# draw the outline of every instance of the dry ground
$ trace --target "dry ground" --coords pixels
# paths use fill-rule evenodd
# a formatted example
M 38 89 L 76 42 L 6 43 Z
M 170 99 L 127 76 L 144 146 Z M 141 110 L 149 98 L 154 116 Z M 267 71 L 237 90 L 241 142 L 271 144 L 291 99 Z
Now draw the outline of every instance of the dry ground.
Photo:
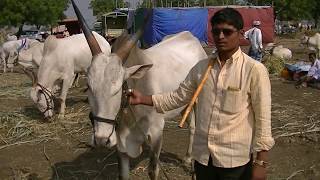
M 117 162 L 115 150 L 97 149 L 92 149 L 85 144 L 90 140 L 91 130 L 91 125 L 87 117 L 89 110 L 85 95 L 80 91 L 84 88 L 73 88 L 67 99 L 67 112 L 64 120 L 54 119 L 49 123 L 43 122 L 40 114 L 31 101 L 28 95 L 31 84 L 30 80 L 24 75 L 19 73 L 0 74 L 0 179 L 111 179 L 117 179 Z M 273 180 L 279 179 L 312 180 L 320 180 L 320 106 L 319 90 L 308 88 L 296 90 L 291 82 L 284 81 L 273 75 L 271 79 L 272 83 L 272 131 L 277 143 L 270 153 L 270 164 L 268 168 L 268 179 Z M 168 119 L 164 132 L 164 143 L 162 152 L 160 157 L 161 161 L 160 179 L 174 179 L 178 180 L 191 179 L 191 173 L 190 168 L 182 163 L 182 159 L 187 147 L 188 131 L 184 129 L 178 129 L 176 121 Z M 148 179 L 146 169 L 148 162 L 145 152 L 141 157 L 133 160 L 131 164 L 131 179 Z M 277 39 L 295 52 L 294 57 L 299 59 L 308 57 L 299 46 L 297 40 Z

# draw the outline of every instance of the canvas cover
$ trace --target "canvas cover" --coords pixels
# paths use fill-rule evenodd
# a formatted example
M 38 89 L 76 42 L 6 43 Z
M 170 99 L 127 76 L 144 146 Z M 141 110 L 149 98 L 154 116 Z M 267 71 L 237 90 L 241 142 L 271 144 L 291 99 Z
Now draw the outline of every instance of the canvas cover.
M 150 46 L 156 44 L 162 40 L 165 36 L 178 33 L 184 31 L 189 31 L 202 42 L 207 43 L 207 25 L 208 13 L 207 9 L 203 8 L 153 8 L 152 11 L 152 15 L 145 29 L 143 37 L 143 41 Z M 147 9 L 144 9 L 142 13 L 140 8 L 136 13 L 136 27 L 139 27 L 142 23 L 142 17 L 145 16 Z
M 251 28 L 252 28 L 252 21 L 257 20 L 261 21 L 261 25 L 260 25 L 262 33 L 263 41 L 263 43 L 268 43 L 273 42 L 274 38 L 274 17 L 273 8 L 269 6 L 254 6 L 250 7 L 244 6 L 240 6 L 236 7 L 232 7 L 239 11 L 242 16 L 244 20 L 244 30 L 246 31 Z M 210 33 L 212 28 L 211 25 L 210 20 L 214 13 L 223 8 L 225 7 L 218 6 L 216 7 L 208 7 L 208 38 L 208 42 L 209 46 L 213 46 L 214 44 L 212 34 Z M 241 41 L 241 45 L 249 45 L 249 41 L 248 41 L 244 39 L 242 40 Z

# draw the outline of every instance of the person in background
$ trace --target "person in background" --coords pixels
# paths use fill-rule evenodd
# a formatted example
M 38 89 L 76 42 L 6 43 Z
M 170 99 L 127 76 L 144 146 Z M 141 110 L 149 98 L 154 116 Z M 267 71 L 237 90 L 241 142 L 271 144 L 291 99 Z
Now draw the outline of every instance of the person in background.
M 175 91 L 162 94 L 152 95 L 145 95 L 136 90 L 131 91 L 130 98 L 130 104 L 135 105 L 140 104 L 154 106 L 159 113 L 163 113 L 183 106 L 189 103 L 201 81 L 206 70 L 212 63 L 212 68 L 208 77 L 198 98 L 198 102 L 195 107 L 196 111 L 196 123 L 192 157 L 195 160 L 194 167 L 197 180 L 265 180 L 268 161 L 268 151 L 274 146 L 274 140 L 271 133 L 271 87 L 268 72 L 264 65 L 256 61 L 244 53 L 240 47 L 240 39 L 243 38 L 243 19 L 240 13 L 234 9 L 230 8 L 225 8 L 216 12 L 210 21 L 212 26 L 212 33 L 217 50 L 215 54 L 206 60 L 201 61 L 192 68 L 186 78 Z
M 250 46 L 248 54 L 249 56 L 258 61 L 261 62 L 262 58 L 262 52 L 263 48 L 262 41 L 262 34 L 260 28 L 261 22 L 259 21 L 253 21 L 253 27 L 247 31 L 245 32 L 244 37 L 250 41 Z
M 316 83 L 320 83 L 320 60 L 316 58 L 316 54 L 315 52 L 311 52 L 310 54 L 309 52 L 309 60 L 311 63 L 312 64 L 310 70 L 309 68 L 308 74 L 300 79 L 296 84 L 296 88 L 307 87 L 308 85 L 311 86 L 316 85 L 317 89 L 318 88 L 318 84 Z

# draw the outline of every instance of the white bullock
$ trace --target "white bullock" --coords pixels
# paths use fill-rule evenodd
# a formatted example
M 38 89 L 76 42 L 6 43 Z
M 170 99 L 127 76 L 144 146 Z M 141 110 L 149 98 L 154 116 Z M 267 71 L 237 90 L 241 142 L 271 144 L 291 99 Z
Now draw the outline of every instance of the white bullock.
M 316 34 L 310 37 L 308 36 L 302 36 L 301 40 L 301 44 L 304 45 L 306 45 L 308 47 L 310 46 L 316 49 L 318 59 L 320 56 L 320 34 L 318 33 L 316 33 Z
M 123 88 L 127 84 L 132 88 L 137 89 L 146 94 L 152 94 L 172 91 L 178 87 L 179 83 L 183 81 L 192 67 L 200 61 L 208 58 L 199 41 L 189 32 L 183 32 L 168 38 L 156 45 L 146 50 L 142 50 L 137 47 L 130 52 L 131 49 L 139 38 L 139 35 L 133 36 L 129 41 L 127 37 L 120 37 L 114 45 L 112 54 L 103 53 L 100 49 L 73 0 L 72 3 L 81 25 L 93 55 L 93 59 L 88 71 L 88 97 L 91 108 L 91 112 L 89 116 L 93 124 L 94 134 L 94 141 L 96 145 L 101 146 L 111 147 L 116 145 L 119 157 L 119 179 L 124 180 L 129 179 L 129 161 L 130 157 L 136 157 L 140 155 L 142 151 L 142 144 L 147 143 L 150 147 L 149 177 L 154 180 L 158 178 L 159 174 L 159 157 L 162 145 L 162 137 L 164 125 L 164 120 L 167 116 L 174 115 L 178 113 L 173 111 L 165 115 L 157 113 L 153 107 L 148 107 L 141 105 L 125 108 Z M 116 46 L 119 42 L 122 46 Z M 123 65 L 124 59 L 127 62 Z M 138 30 L 138 35 L 142 32 Z
M 65 102 L 68 90 L 72 83 L 76 73 L 86 72 L 91 63 L 92 57 L 88 44 L 83 34 L 78 34 L 61 39 L 58 39 L 53 36 L 49 36 L 45 42 L 43 53 L 43 58 L 41 61 L 37 76 L 33 78 L 33 86 L 30 93 L 32 99 L 46 119 L 52 117 L 54 113 L 53 109 L 54 105 L 53 99 L 55 98 L 52 91 L 57 82 L 62 81 L 61 93 L 58 99 L 60 102 L 60 107 L 59 116 L 63 118 L 65 111 Z M 102 50 L 106 54 L 110 54 L 111 50 L 109 43 L 101 36 L 94 32 L 94 34 Z
M 6 67 L 7 69 L 8 64 L 10 64 L 12 72 L 13 65 L 17 59 L 19 51 L 20 51 L 23 49 L 28 49 L 32 43 L 39 42 L 36 40 L 26 38 L 24 39 L 18 40 L 8 41 L 2 44 L 2 49 L 0 52 L 0 59 L 2 60 L 3 66 L 3 71 L 6 72 Z
M 102 54 L 95 56 L 88 73 L 89 96 L 89 100 L 92 111 L 91 117 L 94 121 L 94 130 L 95 144 L 110 147 L 116 145 L 119 152 L 121 163 L 120 179 L 129 179 L 129 157 L 137 157 L 141 152 L 141 148 L 143 143 L 147 142 L 150 146 L 151 151 L 149 175 L 151 179 L 157 179 L 159 169 L 158 162 L 162 144 L 162 136 L 164 125 L 164 119 L 175 116 L 182 110 L 174 111 L 165 115 L 157 113 L 154 108 L 141 105 L 130 107 L 131 111 L 127 114 L 123 114 L 118 127 L 114 132 L 114 124 L 98 120 L 103 119 L 115 120 L 120 109 L 122 89 L 122 85 L 126 80 L 129 86 L 146 94 L 154 94 L 158 93 L 169 92 L 176 89 L 185 78 L 190 69 L 201 60 L 206 59 L 207 56 L 199 41 L 189 32 L 182 32 L 165 40 L 154 46 L 148 49 L 144 50 L 137 48 L 133 49 L 124 66 L 123 66 L 120 58 L 115 54 L 110 55 L 106 54 Z

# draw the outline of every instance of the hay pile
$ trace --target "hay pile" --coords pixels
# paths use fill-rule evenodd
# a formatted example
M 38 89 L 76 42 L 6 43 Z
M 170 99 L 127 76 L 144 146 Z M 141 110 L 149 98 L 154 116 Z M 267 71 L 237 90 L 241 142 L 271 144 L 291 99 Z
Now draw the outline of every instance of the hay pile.
M 54 140 L 62 140 L 66 136 L 75 136 L 79 137 L 88 136 L 92 133 L 91 130 L 91 125 L 87 118 L 88 107 L 82 107 L 76 110 L 69 110 L 66 115 L 64 121 L 57 118 L 52 119 L 51 123 L 45 123 L 41 122 L 39 112 L 35 109 L 21 109 L 20 111 L 2 112 L 0 110 L 0 150 L 11 146 L 16 145 L 28 143 L 37 143 L 45 141 Z
M 268 70 L 269 74 L 275 75 L 279 75 L 283 69 L 285 64 L 285 60 L 280 58 L 278 58 L 271 56 L 265 56 L 263 60 L 263 64 L 265 65 Z

